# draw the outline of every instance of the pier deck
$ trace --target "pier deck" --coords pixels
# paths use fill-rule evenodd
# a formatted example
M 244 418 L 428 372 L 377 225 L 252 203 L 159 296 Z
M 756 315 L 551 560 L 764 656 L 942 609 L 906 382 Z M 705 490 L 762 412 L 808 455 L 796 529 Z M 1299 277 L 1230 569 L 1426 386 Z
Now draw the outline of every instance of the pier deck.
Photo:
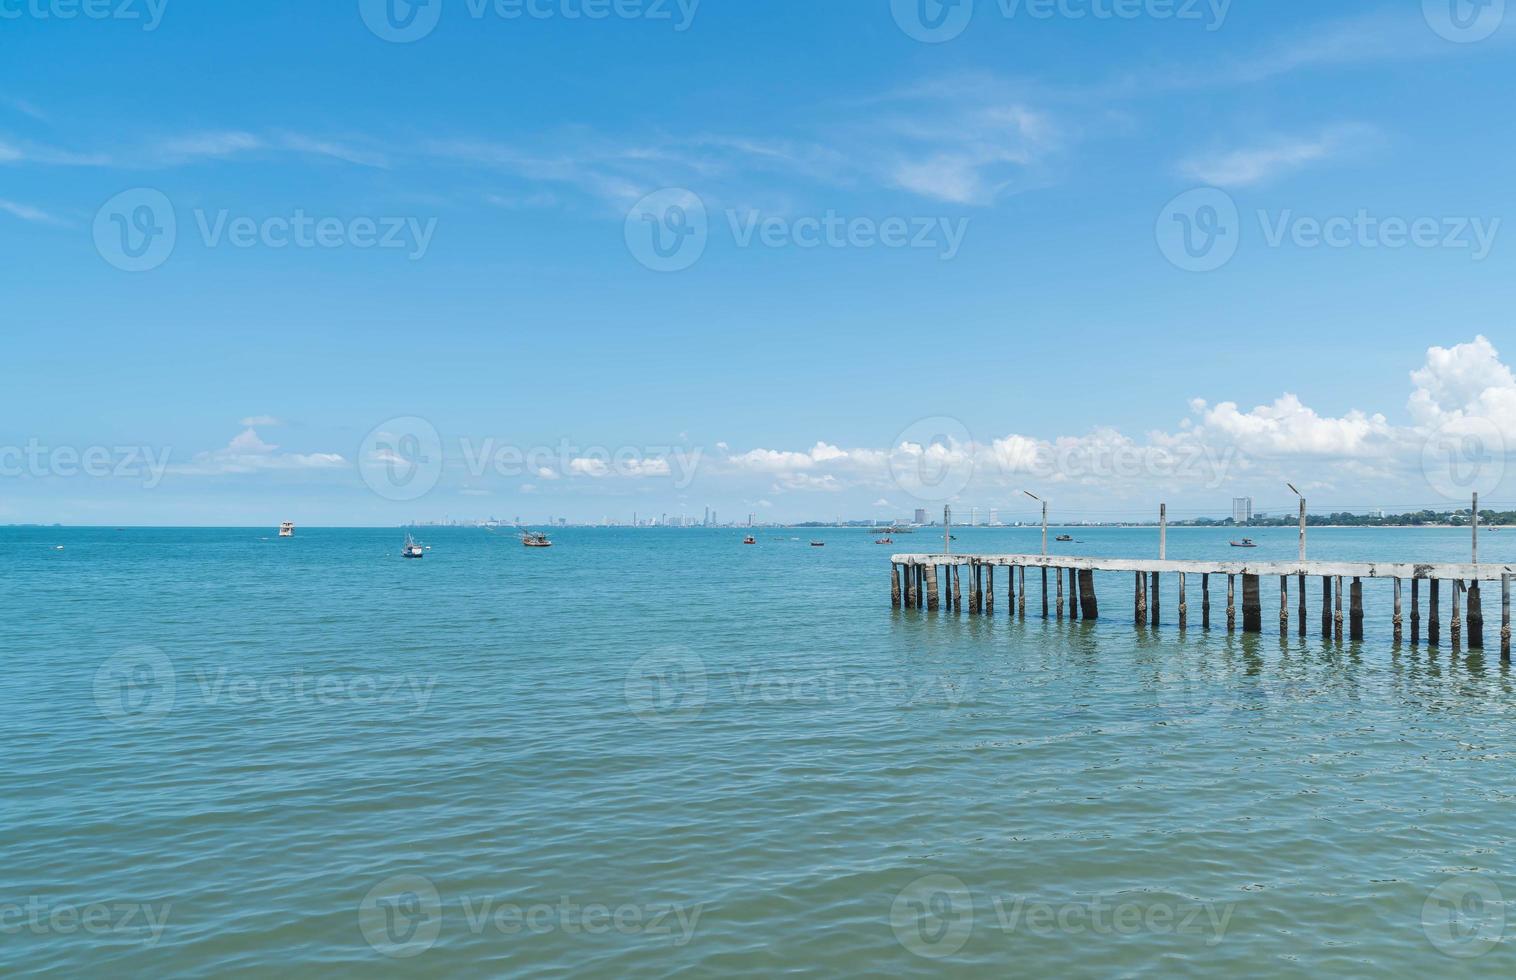
M 1161 575 L 1178 576 L 1178 627 L 1188 629 L 1187 578 L 1200 576 L 1203 629 L 1211 627 L 1211 576 L 1226 575 L 1226 619 L 1228 631 L 1236 627 L 1237 577 L 1242 577 L 1243 632 L 1262 633 L 1261 579 L 1278 579 L 1280 633 L 1288 634 L 1290 622 L 1290 579 L 1296 579 L 1297 630 L 1302 637 L 1308 632 L 1307 587 L 1310 579 L 1320 580 L 1322 635 L 1341 640 L 1346 622 L 1351 640 L 1363 639 L 1362 579 L 1391 580 L 1394 590 L 1394 642 L 1403 638 L 1402 582 L 1410 580 L 1411 644 L 1421 643 L 1420 584 L 1430 583 L 1426 641 L 1433 647 L 1441 641 L 1440 584 L 1449 583 L 1451 596 L 1449 631 L 1456 649 L 1464 633 L 1459 600 L 1465 600 L 1468 648 L 1483 648 L 1482 581 L 1501 582 L 1502 622 L 1500 634 L 1502 659 L 1509 662 L 1511 640 L 1510 601 L 1512 568 L 1503 564 L 1315 561 L 1224 561 L 1110 558 L 1020 554 L 901 554 L 891 556 L 891 597 L 894 608 L 937 610 L 945 602 L 948 610 L 964 611 L 962 578 L 967 577 L 968 613 L 993 615 L 996 569 L 1005 569 L 1009 615 L 1025 618 L 1028 596 L 1027 569 L 1040 570 L 1040 614 L 1062 619 L 1065 611 L 1065 571 L 1068 585 L 1067 608 L 1069 618 L 1098 619 L 1094 572 L 1133 574 L 1134 620 L 1139 625 L 1160 626 L 1159 588 Z M 1349 608 L 1344 618 L 1345 592 Z

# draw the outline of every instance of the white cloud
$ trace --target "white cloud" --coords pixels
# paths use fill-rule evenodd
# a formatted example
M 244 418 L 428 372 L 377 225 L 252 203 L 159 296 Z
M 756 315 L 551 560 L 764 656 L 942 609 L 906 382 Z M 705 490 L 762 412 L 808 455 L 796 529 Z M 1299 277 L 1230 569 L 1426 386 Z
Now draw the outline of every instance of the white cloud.
M 262 440 L 254 429 L 246 428 L 231 440 L 225 448 L 197 454 L 190 463 L 168 467 L 171 472 L 186 475 L 210 475 L 247 474 L 276 470 L 314 470 L 338 468 L 349 465 L 347 460 L 339 454 L 327 453 L 303 454 L 279 452 L 279 447 Z
M 1221 187 L 1239 187 L 1262 183 L 1349 152 L 1375 139 L 1377 134 L 1373 128 L 1360 125 L 1345 125 L 1322 131 L 1314 135 L 1278 137 L 1246 147 L 1190 157 L 1180 165 L 1181 172 L 1187 177 Z
M 277 426 L 284 424 L 282 420 L 270 415 L 255 415 L 241 420 L 240 424 L 245 427 L 253 427 L 262 426 L 266 427 Z
M 21 203 L 0 199 L 0 210 L 27 222 L 57 225 L 63 225 L 67 223 L 47 212 L 35 207 Z

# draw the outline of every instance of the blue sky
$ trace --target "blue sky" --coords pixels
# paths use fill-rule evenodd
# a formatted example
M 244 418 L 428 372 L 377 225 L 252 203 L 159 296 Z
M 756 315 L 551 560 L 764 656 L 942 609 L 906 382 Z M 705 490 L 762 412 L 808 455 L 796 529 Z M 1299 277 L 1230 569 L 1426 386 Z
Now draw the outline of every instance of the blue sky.
M 10 369 L 0 430 L 0 520 L 84 523 L 386 523 L 451 515 L 600 520 L 714 507 L 728 518 L 895 517 L 948 501 L 1029 517 L 1028 484 L 1079 518 L 1146 513 L 1162 498 L 1184 513 L 1223 513 L 1235 493 L 1287 504 L 1284 477 L 1308 488 L 1314 508 L 1426 505 L 1462 494 L 1472 477 L 1436 471 L 1448 438 L 1474 446 L 1486 499 L 1502 500 L 1505 440 L 1516 439 L 1516 387 L 1502 361 L 1516 286 L 1510 242 L 1514 17 L 1460 0 L 1319 5 L 1175 0 L 770 3 L 432 0 L 432 4 L 112 2 L 68 19 L 70 0 L 5 0 L 0 6 L 0 272 Z M 69 462 L 96 448 L 91 476 Z M 651 235 L 683 249 L 660 257 Z

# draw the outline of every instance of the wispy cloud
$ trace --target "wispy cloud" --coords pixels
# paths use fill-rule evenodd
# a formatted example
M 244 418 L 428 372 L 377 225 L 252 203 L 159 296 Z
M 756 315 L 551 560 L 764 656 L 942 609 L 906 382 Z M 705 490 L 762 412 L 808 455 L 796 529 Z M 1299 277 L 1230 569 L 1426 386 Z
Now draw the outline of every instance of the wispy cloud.
M 22 220 L 30 222 L 62 226 L 68 223 L 39 208 L 17 202 L 0 199 L 0 212 L 4 212 Z
M 1181 163 L 1180 170 L 1185 176 L 1220 187 L 1237 187 L 1258 184 L 1359 149 L 1378 138 L 1378 131 L 1371 126 L 1356 124 L 1336 127 L 1308 136 L 1278 137 L 1246 147 L 1209 153 L 1189 158 Z
M 252 427 L 247 427 L 222 449 L 197 454 L 190 463 L 169 467 L 170 471 L 178 474 L 207 476 L 254 473 L 277 470 L 311 470 L 332 469 L 347 466 L 348 462 L 341 454 L 327 453 L 304 454 L 281 452 L 279 446 L 265 442 Z

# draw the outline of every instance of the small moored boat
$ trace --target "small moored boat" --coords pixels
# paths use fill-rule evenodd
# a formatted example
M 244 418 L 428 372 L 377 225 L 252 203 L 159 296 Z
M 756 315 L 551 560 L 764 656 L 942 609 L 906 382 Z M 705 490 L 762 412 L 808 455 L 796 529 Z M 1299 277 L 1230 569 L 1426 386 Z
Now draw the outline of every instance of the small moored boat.
M 530 548 L 545 548 L 553 546 L 546 533 L 541 532 L 523 531 L 521 535 L 521 541 L 524 546 Z
M 1060 542 L 1070 542 L 1074 540 L 1070 534 L 1063 534 L 1056 536 L 1055 541 Z
M 1244 538 L 1240 541 L 1231 541 L 1230 544 L 1232 547 L 1245 548 L 1256 548 L 1257 546 L 1255 542 L 1250 538 Z
M 877 545 L 889 545 L 894 543 L 891 537 L 887 536 L 879 539 L 876 539 L 874 543 Z
M 756 545 L 756 539 L 753 535 L 749 535 L 744 538 L 742 543 L 745 545 Z
M 279 537 L 294 537 L 295 525 L 291 522 L 286 521 L 281 524 L 279 530 Z
M 416 542 L 410 534 L 407 534 L 402 552 L 403 557 L 407 559 L 419 559 L 424 557 L 425 551 L 422 545 Z
M 814 540 L 810 542 L 810 547 L 824 547 L 826 542 L 822 541 L 818 541 Z

